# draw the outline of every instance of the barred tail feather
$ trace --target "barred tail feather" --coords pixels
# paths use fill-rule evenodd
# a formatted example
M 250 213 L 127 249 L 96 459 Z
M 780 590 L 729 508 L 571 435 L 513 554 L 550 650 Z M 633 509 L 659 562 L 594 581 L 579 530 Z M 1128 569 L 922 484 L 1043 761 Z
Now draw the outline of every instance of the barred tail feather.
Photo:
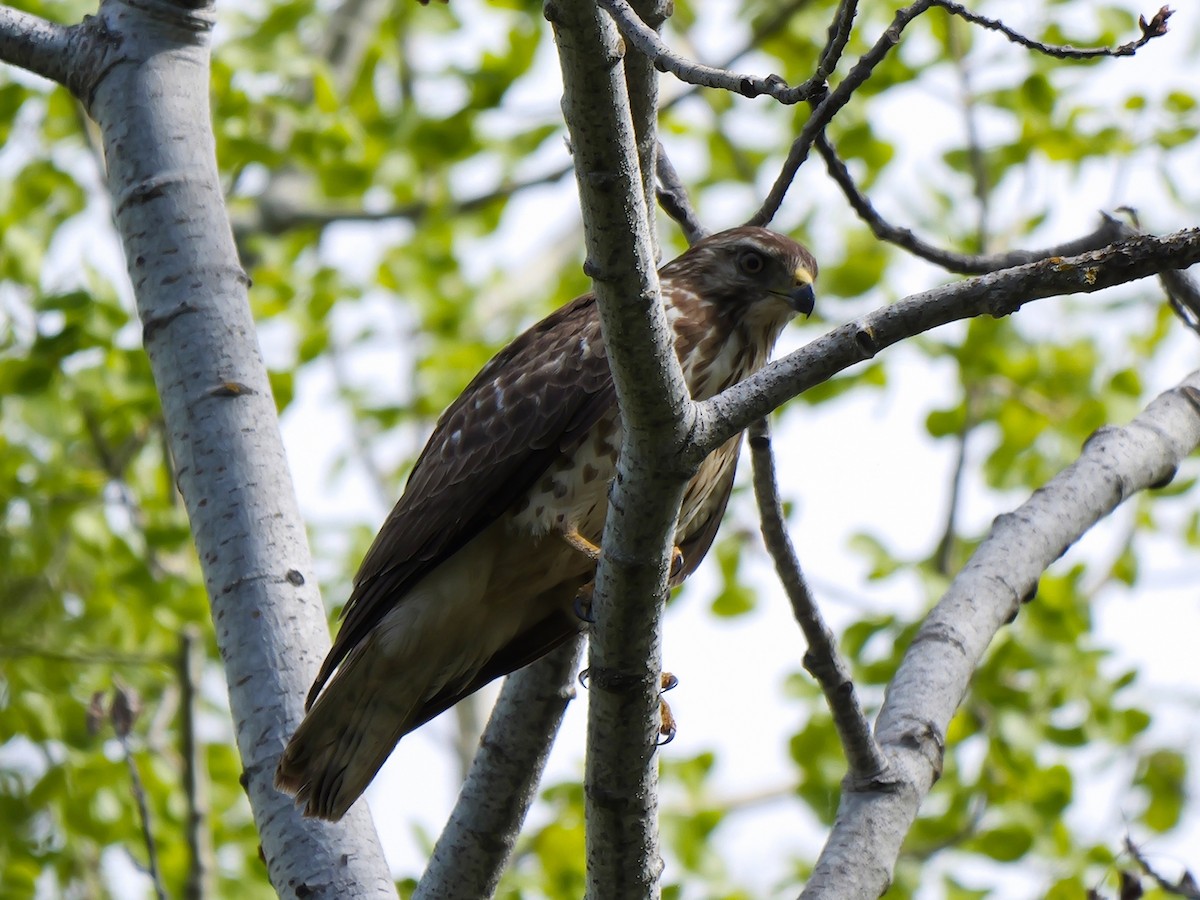
M 394 665 L 368 645 L 347 659 L 317 699 L 286 748 L 276 768 L 275 785 L 279 790 L 292 794 L 307 816 L 338 821 L 361 795 L 399 741 L 416 723 L 411 720 L 425 686 L 395 677 Z

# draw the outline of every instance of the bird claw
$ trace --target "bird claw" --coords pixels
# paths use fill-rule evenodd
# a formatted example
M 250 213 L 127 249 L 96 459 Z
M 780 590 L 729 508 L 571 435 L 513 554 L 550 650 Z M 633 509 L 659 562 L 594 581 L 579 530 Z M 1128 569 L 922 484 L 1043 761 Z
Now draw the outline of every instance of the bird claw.
M 660 697 L 660 724 L 659 731 L 660 739 L 655 743 L 660 747 L 670 743 L 675 737 L 677 732 L 676 721 L 674 716 L 667 702 Z
M 577 679 L 579 683 L 585 690 L 588 689 L 588 682 L 590 674 L 590 668 L 583 668 L 578 674 Z
M 592 609 L 592 603 L 594 591 L 594 582 L 589 582 L 577 590 L 573 603 L 573 611 L 577 618 L 588 624 L 596 624 Z
M 660 726 L 659 730 L 660 738 L 657 742 L 657 746 L 664 746 L 669 743 L 675 738 L 677 731 L 676 720 L 667 702 L 662 698 L 661 694 L 673 689 L 679 684 L 679 680 L 674 674 L 664 671 L 661 675 L 660 684 Z
M 679 576 L 683 571 L 685 563 L 683 552 L 678 546 L 673 546 L 669 569 L 669 577 L 673 579 Z

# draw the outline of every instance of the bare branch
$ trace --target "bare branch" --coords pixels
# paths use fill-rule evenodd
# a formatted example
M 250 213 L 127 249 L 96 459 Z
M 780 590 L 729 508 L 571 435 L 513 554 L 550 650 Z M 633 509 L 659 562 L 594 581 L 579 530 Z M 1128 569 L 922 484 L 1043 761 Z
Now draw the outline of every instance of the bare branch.
M 178 665 L 178 673 L 181 689 L 181 705 L 182 721 L 180 738 L 184 769 L 183 777 L 187 809 L 185 831 L 190 857 L 184 892 L 185 900 L 204 900 L 212 895 L 214 860 L 209 818 L 210 810 L 208 792 L 207 766 L 202 745 L 197 736 L 197 721 L 199 717 L 199 698 L 204 659 L 204 642 L 198 627 L 191 625 L 185 627 L 182 635 Z
M 689 244 L 693 244 L 710 233 L 699 219 L 690 201 L 686 189 L 661 145 L 656 156 L 656 164 L 658 183 L 657 197 L 660 205 L 666 213 L 680 225 Z
M 653 223 L 655 198 L 656 157 L 659 146 L 657 132 L 659 87 L 657 71 L 648 58 L 641 54 L 626 53 L 623 60 L 626 85 L 634 131 L 647 221 Z M 633 0 L 634 7 L 630 11 L 650 34 L 657 35 L 673 8 L 673 0 Z M 661 251 L 658 246 L 656 229 L 652 227 L 649 232 L 655 261 L 661 259 Z
M 71 67 L 74 59 L 71 46 L 76 29 L 50 22 L 37 16 L 6 6 L 0 6 L 0 60 L 27 70 L 62 85 L 68 85 Z
M 941 770 L 946 730 L 982 655 L 999 629 L 1016 615 L 1021 603 L 1033 600 L 1039 578 L 1080 536 L 1136 492 L 1170 483 L 1182 459 L 1200 445 L 1200 372 L 1195 372 L 1175 388 L 1157 397 L 1129 426 L 1100 428 L 1086 443 L 1079 459 L 1031 496 L 1017 511 L 998 517 L 988 535 L 918 631 L 890 685 L 876 725 L 876 736 L 890 761 L 891 781 L 885 786 L 845 786 L 832 834 L 819 858 L 802 898 L 879 896 L 886 889 L 901 845 L 923 800 Z
M 0 659 L 36 658 L 46 660 L 88 665 L 139 666 L 147 665 L 160 666 L 171 666 L 175 659 L 169 654 L 137 653 L 90 649 L 67 650 L 57 647 L 46 647 L 30 644 L 0 644 Z
M 835 637 L 824 621 L 808 586 L 787 530 L 779 495 L 768 421 L 762 418 L 750 426 L 749 443 L 752 455 L 755 494 L 758 505 L 764 541 L 775 564 L 777 573 L 791 603 L 794 615 L 803 632 L 809 648 L 804 657 L 804 666 L 816 679 L 826 698 L 847 759 L 850 779 L 854 782 L 876 782 L 886 771 L 888 763 L 876 743 L 854 688 L 849 667 L 837 649 Z
M 669 72 L 684 82 L 698 86 L 723 89 L 751 98 L 766 95 L 786 104 L 793 104 L 808 100 L 824 91 L 823 82 L 808 82 L 792 88 L 778 74 L 764 77 L 741 74 L 691 61 L 671 51 L 654 30 L 644 23 L 625 0 L 599 0 L 600 4 L 613 18 L 624 37 L 660 71 Z
M 1190 871 L 1184 870 L 1177 882 L 1172 882 L 1160 874 L 1150 863 L 1134 842 L 1127 836 L 1125 842 L 1125 849 L 1139 865 L 1144 873 L 1152 879 L 1160 889 L 1170 895 L 1183 897 L 1189 900 L 1200 900 L 1200 886 Z
M 827 41 L 820 55 L 817 68 L 810 82 L 820 84 L 824 83 L 835 69 L 843 54 L 852 32 L 853 23 L 857 10 L 857 0 L 841 0 L 829 28 Z
M 829 173 L 842 190 L 851 206 L 879 239 L 892 243 L 931 263 L 960 274 L 981 274 L 1021 265 L 1055 256 L 1069 256 L 1104 247 L 1118 239 L 1137 233 L 1125 230 L 1121 222 L 1106 214 L 1101 213 L 1101 221 L 1095 231 L 1062 244 L 1037 250 L 1015 250 L 995 254 L 975 255 L 958 253 L 938 247 L 925 241 L 909 229 L 892 225 L 881 216 L 870 201 L 858 188 L 845 165 L 829 142 L 827 136 L 821 135 L 815 143 L 826 163 Z
M 394 896 L 395 889 L 364 804 L 336 825 L 308 820 L 273 785 L 274 768 L 287 736 L 303 716 L 303 695 L 329 645 L 327 625 L 278 428 L 275 404 L 249 309 L 246 277 L 238 262 L 220 189 L 211 127 L 208 36 L 215 21 L 211 7 L 188 12 L 175 5 L 142 6 L 104 0 L 80 46 L 96 55 L 77 62 L 89 81 L 86 104 L 103 133 L 113 211 L 133 285 L 144 343 L 161 400 L 178 489 L 186 504 L 225 669 L 244 780 L 274 887 L 284 896 Z
M 998 32 L 1012 42 L 1052 58 L 1080 60 L 1110 57 L 1132 56 L 1139 49 L 1150 41 L 1167 33 L 1167 22 L 1173 11 L 1164 5 L 1149 22 L 1141 16 L 1138 23 L 1142 33 L 1139 38 L 1113 48 L 1081 48 L 1069 45 L 1051 45 L 1031 39 L 1006 26 L 1003 22 L 974 13 L 957 3 L 946 0 L 934 0 L 930 5 L 944 9 L 948 13 L 986 29 Z
M 1165 7 L 1149 22 L 1142 22 L 1142 37 L 1117 48 L 1083 49 L 1042 44 L 1022 36 L 996 21 L 977 16 L 958 4 L 944 0 L 919 0 L 897 11 L 891 24 L 867 53 L 863 54 L 838 87 L 818 103 L 815 94 L 808 98 L 816 105 L 812 114 L 793 143 L 780 173 L 759 210 L 748 220 L 747 224 L 765 226 L 774 218 L 797 172 L 826 126 L 897 44 L 904 29 L 915 19 L 931 8 L 938 7 L 978 25 L 999 31 L 1011 40 L 1054 57 L 1075 59 L 1131 55 L 1148 41 L 1165 33 L 1170 11 Z
M 507 678 L 480 742 L 480 747 L 446 826 L 434 848 L 427 868 L 413 896 L 414 900 L 455 900 L 459 898 L 492 896 L 533 799 L 551 747 L 567 706 L 575 695 L 574 681 L 582 651 L 582 640 L 576 638 Z
M 590 679 L 587 768 L 585 776 L 588 879 L 587 897 L 656 898 L 662 865 L 658 850 L 656 740 L 659 727 L 659 687 L 661 680 L 661 625 L 672 540 L 689 470 L 678 468 L 678 452 L 687 440 L 686 418 L 692 409 L 661 301 L 654 267 L 641 176 L 629 162 L 637 157 L 617 33 L 609 17 L 588 3 L 549 1 L 544 10 L 554 29 L 564 81 L 563 109 L 573 147 L 588 256 L 585 270 L 592 278 L 622 419 L 622 445 L 609 501 L 592 610 L 595 618 L 589 652 Z
M 1169 269 L 1159 273 L 1159 278 L 1167 294 L 1169 303 L 1179 319 L 1192 331 L 1200 333 L 1200 283 L 1192 276 L 1186 272 L 1174 269 Z M 1117 210 L 1128 214 L 1132 221 L 1132 227 L 1110 216 L 1113 229 L 1119 237 L 1126 238 L 1142 234 L 1135 209 L 1123 207 Z
M 838 328 L 708 400 L 697 403 L 693 444 L 685 460 L 699 462 L 719 445 L 786 401 L 855 363 L 868 359 L 890 345 L 949 322 L 978 315 L 1004 316 L 1014 312 L 1027 302 L 1061 294 L 1090 293 L 1118 284 L 1150 276 L 1168 269 L 1183 269 L 1200 261 L 1200 229 L 1188 228 L 1163 237 L 1144 235 L 1073 257 L 1055 257 L 939 287 L 905 299 Z
M 131 790 L 137 810 L 143 839 L 147 854 L 147 872 L 152 882 L 158 900 L 166 900 L 167 896 L 162 880 L 146 793 L 130 741 L 132 727 L 140 712 L 140 703 L 133 691 L 117 682 L 113 684 L 113 698 L 109 713 L 109 719 L 120 745 L 130 776 Z
M 816 104 L 812 114 L 793 143 L 779 175 L 759 209 L 746 223 L 750 225 L 766 226 L 774 218 L 800 166 L 807 157 L 813 144 L 837 112 L 848 103 L 854 93 L 869 77 L 872 72 L 898 43 L 903 30 L 910 22 L 928 9 L 933 0 L 919 0 L 914 4 L 897 11 L 891 24 L 868 52 L 863 54 L 837 88 Z
M 418 202 L 378 211 L 367 211 L 360 208 L 316 208 L 298 205 L 285 191 L 268 191 L 249 211 L 233 216 L 233 230 L 238 241 L 242 242 L 256 234 L 278 235 L 291 230 L 309 227 L 321 229 L 338 222 L 377 222 L 401 219 L 419 223 L 434 209 L 434 204 Z M 485 208 L 494 202 L 508 198 L 527 189 L 556 182 L 573 172 L 572 166 L 566 165 L 522 181 L 500 185 L 489 191 L 451 204 L 443 210 L 450 216 L 462 215 Z

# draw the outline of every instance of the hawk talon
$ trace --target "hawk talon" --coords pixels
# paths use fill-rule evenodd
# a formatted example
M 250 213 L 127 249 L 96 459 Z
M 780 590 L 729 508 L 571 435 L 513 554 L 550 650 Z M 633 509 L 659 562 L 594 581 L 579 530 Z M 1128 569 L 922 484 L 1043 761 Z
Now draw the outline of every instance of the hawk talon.
M 577 679 L 580 685 L 586 690 L 588 689 L 588 684 L 590 673 L 590 668 L 583 668 L 578 674 Z
M 665 746 L 673 741 L 677 733 L 676 720 L 668 704 L 660 696 L 660 725 L 659 729 L 660 739 L 656 742 L 656 746 Z
M 572 609 L 576 617 L 587 624 L 596 624 L 592 608 L 592 603 L 594 591 L 594 582 L 589 582 L 578 589 L 573 601 Z
M 673 579 L 679 576 L 682 572 L 684 568 L 685 562 L 684 554 L 678 546 L 673 546 L 669 569 L 669 577 Z
M 661 692 L 666 692 L 671 690 L 678 686 L 679 682 L 679 678 L 672 673 L 665 671 L 661 673 Z

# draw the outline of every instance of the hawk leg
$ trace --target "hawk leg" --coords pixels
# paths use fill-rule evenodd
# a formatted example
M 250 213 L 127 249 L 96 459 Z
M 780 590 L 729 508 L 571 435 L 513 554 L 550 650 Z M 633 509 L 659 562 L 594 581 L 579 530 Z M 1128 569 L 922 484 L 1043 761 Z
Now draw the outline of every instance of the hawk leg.
M 595 621 L 591 609 L 592 599 L 595 585 L 593 579 L 581 587 L 574 598 L 573 609 L 576 616 L 583 621 L 591 624 Z M 582 535 L 574 526 L 568 530 L 561 532 L 563 539 L 572 547 L 594 561 L 598 561 L 601 554 L 601 548 Z M 679 546 L 674 545 L 672 551 L 668 574 L 669 579 L 674 579 L 683 571 L 685 561 L 683 553 Z
M 668 744 L 675 738 L 677 730 L 675 718 L 667 702 L 661 695 L 676 687 L 679 682 L 678 678 L 672 673 L 664 671 L 661 675 L 660 704 L 660 733 L 661 739 L 658 743 L 659 747 Z

